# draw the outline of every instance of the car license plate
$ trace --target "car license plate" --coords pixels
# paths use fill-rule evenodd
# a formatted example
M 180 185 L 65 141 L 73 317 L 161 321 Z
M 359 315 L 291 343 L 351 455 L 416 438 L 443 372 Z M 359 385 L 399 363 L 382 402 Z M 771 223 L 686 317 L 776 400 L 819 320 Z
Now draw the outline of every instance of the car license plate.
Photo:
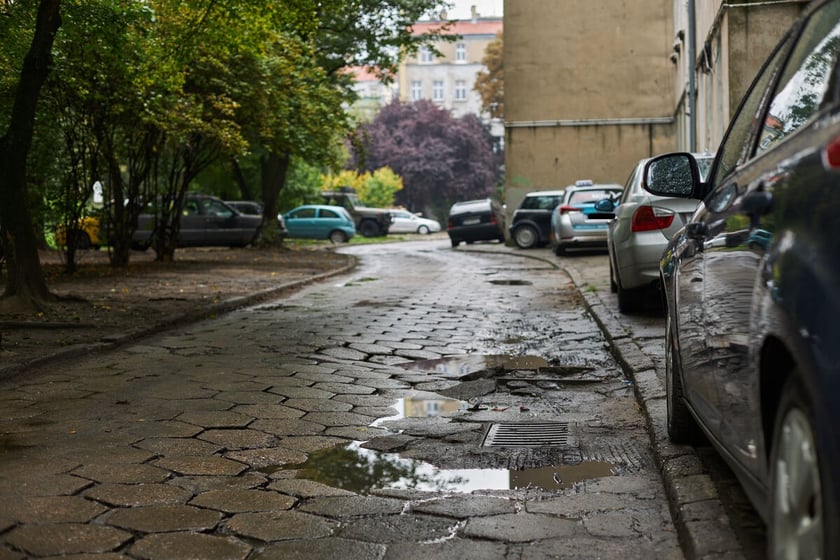
M 462 221 L 463 225 L 472 225 L 480 223 L 480 218 L 476 217 L 469 217 L 471 218 L 466 218 Z

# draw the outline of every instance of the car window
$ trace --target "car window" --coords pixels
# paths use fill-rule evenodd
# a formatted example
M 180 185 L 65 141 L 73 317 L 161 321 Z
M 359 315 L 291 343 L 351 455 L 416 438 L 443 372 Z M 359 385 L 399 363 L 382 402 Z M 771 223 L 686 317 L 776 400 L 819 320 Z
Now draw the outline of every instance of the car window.
M 332 219 L 339 218 L 339 214 L 331 209 L 323 208 L 320 210 L 319 217 L 322 218 L 330 218 Z
M 522 209 L 529 209 L 550 210 L 557 206 L 560 202 L 558 196 L 531 196 L 524 199 L 521 206 Z
M 789 34 L 776 50 L 753 84 L 752 88 L 742 103 L 736 116 L 730 125 L 728 132 L 721 146 L 711 185 L 719 185 L 725 176 L 731 173 L 748 152 L 749 138 L 753 134 L 760 116 L 760 109 L 767 94 L 767 90 L 773 76 L 777 75 L 779 66 L 790 40 Z
M 304 208 L 292 213 L 290 216 L 291 219 L 299 219 L 314 218 L 316 214 L 316 209 L 312 208 Z
M 204 209 L 204 213 L 212 216 L 223 217 L 230 217 L 234 215 L 234 212 L 220 201 L 209 199 L 205 199 L 200 202 Z
M 840 44 L 840 4 L 834 2 L 825 5 L 810 18 L 793 50 L 770 103 L 757 149 L 757 155 L 773 147 L 808 121 L 820 108 L 826 95 Z
M 184 204 L 183 211 L 182 209 L 182 214 L 186 216 L 199 214 L 199 206 L 197 201 L 193 200 L 187 200 Z
M 626 202 L 632 195 L 635 187 L 641 184 L 641 175 L 644 168 L 643 162 L 637 165 L 636 165 L 625 183 L 623 194 L 621 198 L 621 203 Z

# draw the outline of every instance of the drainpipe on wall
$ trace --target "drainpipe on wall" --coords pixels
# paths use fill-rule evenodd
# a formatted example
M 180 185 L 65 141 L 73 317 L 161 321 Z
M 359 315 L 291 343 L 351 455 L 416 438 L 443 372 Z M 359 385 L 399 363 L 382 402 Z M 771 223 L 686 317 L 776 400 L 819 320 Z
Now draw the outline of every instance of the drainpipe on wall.
M 689 152 L 696 152 L 696 131 L 697 127 L 696 116 L 696 91 L 695 78 L 696 56 L 696 34 L 695 11 L 695 0 L 688 0 L 688 43 L 687 62 L 689 76 L 688 83 L 689 90 L 688 95 L 689 131 Z

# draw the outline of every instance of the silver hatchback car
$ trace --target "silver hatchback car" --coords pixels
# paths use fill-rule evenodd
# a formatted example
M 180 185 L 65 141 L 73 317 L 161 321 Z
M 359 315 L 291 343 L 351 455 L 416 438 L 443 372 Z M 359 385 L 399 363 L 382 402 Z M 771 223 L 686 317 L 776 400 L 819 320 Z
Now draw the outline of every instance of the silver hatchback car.
M 609 254 L 611 291 L 618 294 L 618 304 L 620 313 L 630 313 L 640 311 L 651 305 L 658 311 L 662 311 L 659 289 L 659 266 L 663 251 L 671 237 L 689 220 L 697 205 L 697 200 L 656 196 L 643 189 L 642 182 L 644 166 L 650 160 L 646 158 L 640 161 L 634 168 L 625 185 L 623 193 L 614 210 L 615 219 L 610 222 L 607 233 L 607 245 Z M 714 153 L 694 154 L 703 182 L 714 159 Z
M 588 180 L 578 180 L 576 184 L 566 188 L 562 203 L 555 208 L 551 215 L 551 225 L 550 242 L 554 253 L 558 256 L 565 254 L 568 249 L 604 249 L 607 245 L 607 228 L 613 217 L 613 213 L 603 213 L 595 209 L 596 202 L 606 199 L 617 200 L 622 192 L 622 186 L 617 184 L 594 184 Z

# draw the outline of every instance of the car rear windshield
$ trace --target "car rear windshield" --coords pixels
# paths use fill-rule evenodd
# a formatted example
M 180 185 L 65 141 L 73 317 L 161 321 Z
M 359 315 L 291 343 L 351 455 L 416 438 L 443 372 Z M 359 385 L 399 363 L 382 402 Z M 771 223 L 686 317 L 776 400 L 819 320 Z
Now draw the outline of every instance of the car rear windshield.
M 559 196 L 531 196 L 524 199 L 521 205 L 521 209 L 542 210 L 552 210 L 561 203 Z
M 597 201 L 608 198 L 617 194 L 620 192 L 612 189 L 598 189 L 596 190 L 584 190 L 572 192 L 570 195 L 568 203 L 571 204 L 584 204 L 597 202 Z

